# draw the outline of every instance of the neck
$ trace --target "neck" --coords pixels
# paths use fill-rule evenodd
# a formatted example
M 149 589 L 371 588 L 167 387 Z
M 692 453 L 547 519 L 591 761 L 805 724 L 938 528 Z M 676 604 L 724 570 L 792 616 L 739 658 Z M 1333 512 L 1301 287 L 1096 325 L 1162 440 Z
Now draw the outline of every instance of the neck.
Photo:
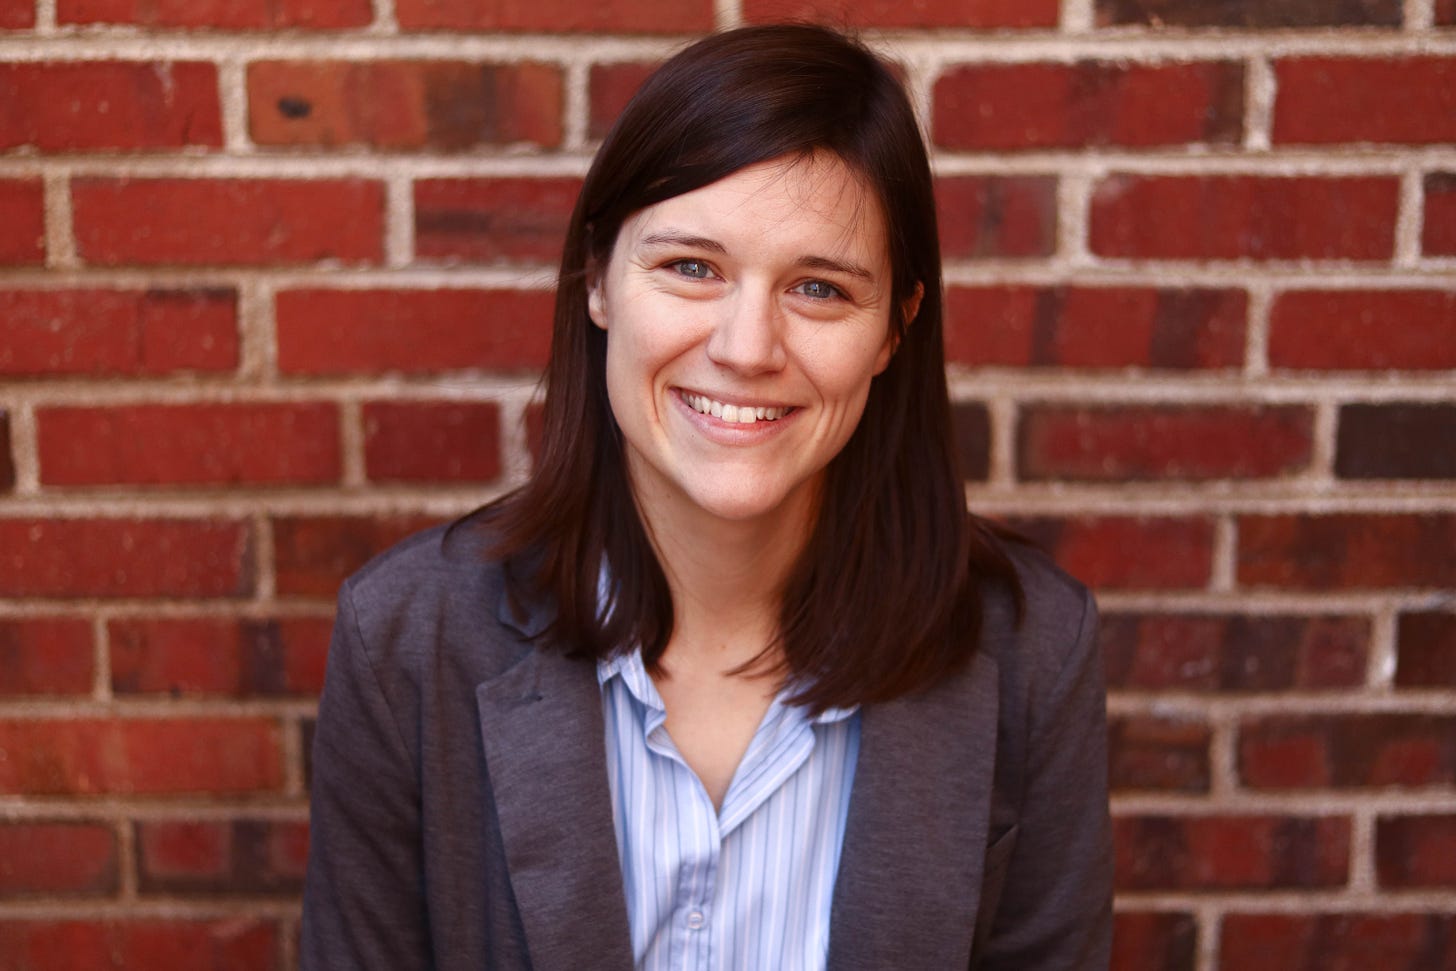
M 689 667 L 725 671 L 741 666 L 759 655 L 777 636 L 784 585 L 812 527 L 812 497 L 807 490 L 771 514 L 746 520 L 722 520 L 674 497 L 638 496 L 639 509 L 668 582 L 673 600 L 675 625 L 673 635 L 662 661 L 668 671 Z

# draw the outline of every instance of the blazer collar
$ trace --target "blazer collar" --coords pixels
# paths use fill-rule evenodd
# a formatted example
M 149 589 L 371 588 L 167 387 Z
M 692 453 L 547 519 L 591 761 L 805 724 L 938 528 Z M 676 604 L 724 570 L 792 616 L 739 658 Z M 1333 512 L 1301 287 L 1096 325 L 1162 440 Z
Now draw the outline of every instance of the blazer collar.
M 629 969 L 634 965 L 606 771 L 601 703 L 593 665 L 549 649 L 532 651 L 505 673 L 476 687 L 476 697 L 484 750 L 509 875 L 534 969 L 594 967 Z
M 923 693 L 863 708 L 861 745 L 832 907 L 828 966 L 832 970 L 968 966 L 978 908 L 993 782 L 997 725 L 998 676 L 995 660 L 984 651 L 954 677 Z
M 993 655 L 983 647 L 959 674 L 923 693 L 863 708 L 860 751 L 832 907 L 829 969 L 963 966 L 968 962 L 979 901 L 994 774 L 998 716 L 998 671 Z M 606 771 L 601 698 L 594 665 L 543 644 L 503 674 L 478 686 L 476 694 L 484 748 L 510 874 L 534 967 L 632 968 L 632 951 Z M 502 600 L 500 619 L 522 633 L 539 635 L 551 619 L 551 610 L 537 606 L 516 614 Z

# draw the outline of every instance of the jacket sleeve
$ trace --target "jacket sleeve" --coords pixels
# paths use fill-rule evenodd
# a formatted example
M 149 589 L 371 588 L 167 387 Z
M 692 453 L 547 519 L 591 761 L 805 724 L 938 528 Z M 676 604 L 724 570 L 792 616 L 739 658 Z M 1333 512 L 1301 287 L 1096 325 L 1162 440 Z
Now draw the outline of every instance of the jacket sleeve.
M 1046 654 L 1062 664 L 1040 673 L 1030 687 L 1022 798 L 1015 840 L 994 922 L 978 967 L 979 971 L 1095 971 L 1109 966 L 1112 923 L 1112 853 L 1107 784 L 1106 699 L 1097 628 L 1097 611 L 1091 596 L 1084 589 L 1080 625 L 1070 652 L 1063 646 Z
M 305 887 L 300 949 L 301 971 L 414 971 L 432 966 L 424 901 L 419 782 L 415 759 L 388 698 L 359 627 L 348 583 L 341 591 L 313 744 L 309 859 Z

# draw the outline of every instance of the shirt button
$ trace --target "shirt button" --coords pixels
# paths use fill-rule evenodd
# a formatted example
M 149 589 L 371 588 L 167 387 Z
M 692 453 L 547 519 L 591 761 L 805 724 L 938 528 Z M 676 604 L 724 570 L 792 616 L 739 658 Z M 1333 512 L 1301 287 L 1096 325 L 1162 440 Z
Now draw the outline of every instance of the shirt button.
M 705 925 L 706 921 L 702 911 L 694 910 L 688 913 L 686 920 L 686 926 L 692 930 L 699 930 Z

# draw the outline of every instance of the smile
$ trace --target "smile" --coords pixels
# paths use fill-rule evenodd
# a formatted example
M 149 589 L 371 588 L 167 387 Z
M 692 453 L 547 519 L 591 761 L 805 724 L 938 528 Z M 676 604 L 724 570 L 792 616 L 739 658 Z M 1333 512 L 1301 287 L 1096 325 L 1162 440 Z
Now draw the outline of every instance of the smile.
M 776 421 L 794 410 L 790 407 L 761 407 L 726 404 L 703 395 L 679 391 L 680 398 L 692 409 L 702 414 L 718 418 L 728 423 L 750 424 L 759 421 Z

